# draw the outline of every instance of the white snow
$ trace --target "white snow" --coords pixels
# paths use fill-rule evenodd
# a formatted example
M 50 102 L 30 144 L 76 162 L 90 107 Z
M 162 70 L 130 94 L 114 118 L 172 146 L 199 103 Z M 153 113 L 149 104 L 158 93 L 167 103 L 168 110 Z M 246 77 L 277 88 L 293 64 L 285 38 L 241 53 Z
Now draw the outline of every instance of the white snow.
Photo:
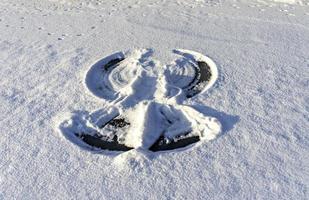
M 72 119 L 60 124 L 60 128 L 68 138 L 76 143 L 74 137 L 78 134 L 83 134 L 88 133 L 92 135 L 98 134 L 112 138 L 116 135 L 120 143 L 124 144 L 129 147 L 136 148 L 148 149 L 158 140 L 161 135 L 169 139 L 172 139 L 187 133 L 191 136 L 198 136 L 202 139 L 212 140 L 221 132 L 221 124 L 217 119 L 204 115 L 188 105 L 183 105 L 183 102 L 190 91 L 185 91 L 187 86 L 197 81 L 198 73 L 194 71 L 199 68 L 196 63 L 201 62 L 206 63 L 211 74 L 209 80 L 198 84 L 203 85 L 200 93 L 203 93 L 213 86 L 218 77 L 218 71 L 214 62 L 209 58 L 199 53 L 188 50 L 174 50 L 175 59 L 166 64 L 152 58 L 156 51 L 148 49 L 135 50 L 128 53 L 116 53 L 97 62 L 89 71 L 86 76 L 86 85 L 95 96 L 107 99 L 115 99 L 107 104 L 111 107 L 103 109 L 111 112 L 95 112 L 87 117 L 81 114 L 81 119 L 74 113 Z M 101 129 L 100 127 L 118 115 L 122 116 L 130 123 L 130 127 L 122 128 L 120 132 L 114 128 L 109 126 L 107 128 Z M 116 58 L 123 59 L 119 64 L 110 68 L 105 67 Z M 168 54 L 173 52 L 165 52 Z
M 1 131 L 0 148 L 0 199 L 308 199 L 309 171 L 309 135 L 309 0 L 284 1 L 210 0 L 205 1 L 185 0 L 172 1 L 160 0 L 139 1 L 95 0 L 0 0 L 0 7 L 0 122 Z M 155 91 L 155 98 L 146 97 L 134 106 L 124 108 L 132 111 L 132 118 L 142 120 L 134 129 L 140 132 L 129 134 L 125 141 L 136 147 L 147 147 L 158 133 L 152 126 L 158 124 L 157 109 L 161 109 L 172 118 L 179 118 L 178 128 L 201 130 L 206 130 L 205 140 L 183 149 L 163 152 L 150 152 L 145 148 L 137 148 L 123 153 L 89 151 L 81 141 L 65 137 L 64 130 L 84 129 L 90 132 L 97 129 L 96 125 L 104 122 L 115 116 L 120 109 L 110 105 L 121 105 L 132 100 L 118 99 L 119 95 L 137 97 L 140 93 L 134 90 L 134 72 L 125 68 L 110 79 L 102 79 L 100 74 L 93 74 L 96 64 L 107 56 L 120 57 L 127 54 L 127 50 L 137 50 L 136 57 L 142 49 L 154 49 L 149 65 L 154 64 L 176 74 L 164 76 L 154 76 L 153 82 L 138 80 L 146 92 L 150 83 Z M 167 104 L 164 92 L 168 91 L 175 98 L 180 90 L 172 90 L 166 83 L 170 81 L 177 87 L 189 81 L 193 74 L 187 64 L 176 71 L 171 70 L 176 57 L 172 49 L 189 49 L 211 58 L 218 70 L 217 79 L 202 93 L 190 99 L 177 98 Z M 102 80 L 112 83 L 110 93 L 99 93 L 96 84 L 103 84 Z M 170 126 L 166 134 L 172 136 L 179 134 Z M 182 82 L 176 78 L 179 73 L 189 75 Z M 141 65 L 133 56 L 131 66 Z M 146 138 L 143 133 L 152 132 Z M 116 78 L 120 73 L 123 80 Z M 150 76 L 151 70 L 144 75 Z
M 302 1 L 294 0 L 271 0 L 274 2 L 284 3 L 291 4 L 302 3 Z M 265 2 L 267 2 L 266 0 Z

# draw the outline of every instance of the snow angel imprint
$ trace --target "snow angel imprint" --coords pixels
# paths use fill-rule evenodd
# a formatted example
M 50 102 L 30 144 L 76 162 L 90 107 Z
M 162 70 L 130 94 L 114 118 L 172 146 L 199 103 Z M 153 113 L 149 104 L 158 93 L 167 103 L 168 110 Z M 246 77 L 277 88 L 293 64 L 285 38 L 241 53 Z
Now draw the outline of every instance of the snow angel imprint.
M 185 104 L 186 100 L 209 89 L 215 82 L 218 76 L 218 72 L 215 63 L 209 58 L 199 53 L 187 50 L 173 50 L 174 59 L 168 64 L 161 64 L 159 60 L 153 59 L 153 50 L 149 49 L 133 50 L 125 54 L 121 52 L 111 55 L 96 63 L 89 71 L 86 76 L 86 85 L 91 92 L 98 97 L 108 100 L 104 107 L 92 113 L 75 113 L 72 118 L 63 122 L 60 127 L 65 136 L 79 146 L 96 151 L 106 150 L 119 151 L 125 151 L 138 148 L 153 151 L 170 150 L 186 146 L 199 141 L 207 141 L 215 138 L 221 132 L 221 124 L 216 118 L 207 116 L 195 109 Z

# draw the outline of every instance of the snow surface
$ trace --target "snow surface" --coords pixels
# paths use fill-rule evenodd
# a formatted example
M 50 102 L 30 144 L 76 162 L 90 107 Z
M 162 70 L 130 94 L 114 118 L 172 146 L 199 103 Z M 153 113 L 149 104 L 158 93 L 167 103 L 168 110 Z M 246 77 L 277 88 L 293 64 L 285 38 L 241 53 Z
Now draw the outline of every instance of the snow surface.
M 2 136 L 0 140 L 0 199 L 308 199 L 309 171 L 309 122 L 309 0 L 282 2 L 260 0 L 253 1 L 237 0 L 180 0 L 176 1 L 156 0 L 143 1 L 79 0 L 56 1 L 40 0 L 1 0 L 0 5 L 0 87 L 0 124 Z M 210 57 L 218 67 L 218 80 L 211 89 L 186 101 L 185 104 L 206 115 L 218 119 L 222 126 L 222 134 L 212 141 L 199 143 L 189 148 L 168 152 L 152 153 L 146 150 L 136 149 L 123 153 L 94 153 L 81 148 L 65 138 L 59 128 L 60 124 L 74 113 L 78 116 L 87 116 L 95 110 L 107 108 L 109 101 L 93 95 L 85 85 L 85 78 L 92 65 L 102 58 L 114 52 L 152 47 L 156 53 L 156 59 L 164 63 L 170 60 L 168 52 L 173 49 L 190 49 Z
M 203 140 L 213 140 L 221 131 L 221 123 L 215 118 L 205 116 L 195 109 L 183 104 L 190 90 L 192 84 L 198 84 L 197 87 L 202 87 L 200 92 L 204 93 L 213 86 L 218 77 L 218 71 L 214 62 L 209 58 L 199 53 L 188 50 L 174 50 L 175 59 L 166 64 L 152 58 L 155 51 L 151 49 L 137 49 L 126 54 L 119 52 L 105 58 L 97 62 L 89 71 L 86 76 L 86 84 L 96 96 L 114 100 L 108 103 L 108 107 L 99 110 L 87 116 L 74 113 L 71 119 L 67 120 L 60 124 L 60 128 L 68 139 L 76 143 L 77 135 L 87 134 L 92 136 L 99 135 L 112 139 L 116 134 L 118 142 L 128 147 L 145 149 L 149 149 L 159 138 L 162 134 L 167 140 L 173 140 L 185 134 L 189 137 L 196 136 Z M 116 116 L 120 116 L 127 120 L 130 125 L 123 130 L 114 127 L 100 128 Z M 197 83 L 198 80 L 202 75 L 195 71 L 199 69 L 198 62 L 204 62 L 209 68 L 210 76 L 208 81 Z M 109 63 L 116 59 L 121 59 L 121 62 L 109 68 L 104 67 Z M 168 54 L 173 52 L 165 52 Z M 81 144 L 80 140 L 77 144 Z M 189 87 L 188 91 L 185 90 Z

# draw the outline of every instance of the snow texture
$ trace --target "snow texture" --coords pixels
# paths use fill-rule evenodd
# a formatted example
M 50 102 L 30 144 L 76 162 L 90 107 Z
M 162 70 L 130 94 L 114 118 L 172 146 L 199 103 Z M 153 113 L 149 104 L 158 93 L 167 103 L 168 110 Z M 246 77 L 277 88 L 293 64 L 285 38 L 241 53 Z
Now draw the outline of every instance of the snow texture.
M 116 53 L 97 62 L 86 75 L 86 84 L 96 96 L 108 99 L 114 99 L 109 103 L 107 108 L 101 109 L 88 116 L 74 114 L 73 118 L 61 124 L 60 128 L 71 141 L 76 142 L 76 135 L 88 134 L 93 136 L 98 135 L 111 139 L 117 136 L 118 142 L 128 147 L 137 148 L 148 149 L 158 140 L 161 135 L 165 138 L 169 140 L 179 137 L 186 133 L 189 136 L 198 136 L 200 139 L 208 141 L 215 138 L 221 131 L 221 125 L 217 119 L 203 115 L 195 109 L 182 103 L 191 92 L 195 89 L 194 84 L 203 85 L 200 92 L 204 92 L 213 86 L 218 76 L 217 68 L 215 64 L 211 59 L 196 52 L 185 50 L 174 50 L 174 54 L 179 56 L 175 60 L 167 64 L 160 63 L 160 61 L 152 59 L 153 49 L 143 49 L 141 50 L 134 50 L 126 55 L 123 53 Z M 129 125 L 118 131 L 118 127 L 107 126 L 102 129 L 103 125 L 107 124 L 112 119 L 117 116 L 121 116 L 126 120 Z M 205 67 L 209 68 L 211 76 L 203 82 L 198 84 L 197 80 L 202 78 L 205 74 L 201 73 L 196 70 L 201 70 L 197 63 L 205 63 Z M 82 144 L 79 140 L 78 145 Z M 118 62 L 113 64 L 114 60 Z
M 309 0 L 282 2 L 259 0 L 179 0 L 175 1 L 157 0 L 142 1 L 118 0 L 0 0 L 0 7 L 0 125 L 1 129 L 0 150 L 0 199 L 301 199 L 308 199 L 309 173 L 309 89 Z M 190 108 L 219 121 L 222 127 L 221 134 L 209 142 L 200 142 L 187 149 L 155 153 L 139 148 L 122 153 L 115 152 L 101 153 L 86 150 L 66 139 L 58 126 L 75 115 L 80 119 L 95 115 L 106 116 L 103 112 L 115 112 L 107 109 L 111 100 L 95 96 L 87 84 L 87 75 L 91 67 L 99 60 L 118 51 L 145 48 L 155 49 L 153 59 L 165 64 L 172 60 L 173 54 L 167 52 L 173 49 L 189 49 L 210 57 L 218 68 L 218 81 L 208 90 L 182 102 Z M 119 88 L 124 82 L 114 83 L 113 88 Z

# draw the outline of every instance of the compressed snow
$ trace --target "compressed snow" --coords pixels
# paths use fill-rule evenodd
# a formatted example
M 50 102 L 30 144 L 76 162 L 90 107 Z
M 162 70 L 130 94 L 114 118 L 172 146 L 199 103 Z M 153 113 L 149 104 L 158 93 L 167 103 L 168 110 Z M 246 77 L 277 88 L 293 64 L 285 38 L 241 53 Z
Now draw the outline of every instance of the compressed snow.
M 284 4 L 271 1 L 220 0 L 206 1 L 182 0 L 175 1 L 155 0 L 143 1 L 79 0 L 61 3 L 44 0 L 0 0 L 0 7 L 0 125 L 1 129 L 0 150 L 0 199 L 308 199 L 309 172 L 308 167 L 309 138 L 308 134 L 309 58 L 309 14 L 308 1 L 294 4 Z M 210 142 L 201 142 L 189 148 L 170 152 L 151 153 L 138 148 L 124 153 L 95 153 L 86 150 L 66 139 L 58 128 L 61 123 L 72 118 L 72 111 L 80 118 L 92 116 L 111 116 L 115 111 L 107 109 L 111 100 L 94 96 L 85 79 L 90 67 L 98 60 L 117 51 L 150 47 L 156 50 L 158 61 L 170 61 L 168 51 L 174 49 L 190 49 L 211 57 L 216 64 L 219 72 L 216 84 L 204 93 L 185 101 L 187 105 L 219 121 L 222 126 L 222 134 Z M 108 120 L 103 118 L 93 117 L 99 120 Z M 91 123 L 85 127 L 91 128 Z
M 106 99 L 115 99 L 109 103 L 110 108 L 105 108 L 106 112 L 95 112 L 86 117 L 82 114 L 80 119 L 75 113 L 72 120 L 66 121 L 60 125 L 60 129 L 64 132 L 65 136 L 75 143 L 77 135 L 85 134 L 106 136 L 113 139 L 116 134 L 119 143 L 126 145 L 127 147 L 148 149 L 158 140 L 161 135 L 170 140 L 184 134 L 189 134 L 189 136 L 198 136 L 202 139 L 207 141 L 215 138 L 221 131 L 221 124 L 217 119 L 204 115 L 193 108 L 182 104 L 186 97 L 186 92 L 184 88 L 191 84 L 198 75 L 196 71 L 198 62 L 204 62 L 209 68 L 211 76 L 209 80 L 204 85 L 200 92 L 206 92 L 215 82 L 218 76 L 217 68 L 214 62 L 209 58 L 199 53 L 187 50 L 174 50 L 174 54 L 178 56 L 174 60 L 167 64 L 163 64 L 158 60 L 153 59 L 154 50 L 148 49 L 135 50 L 127 54 L 119 53 L 114 54 L 97 62 L 86 75 L 86 84 L 94 94 L 99 97 L 104 95 Z M 112 127 L 101 129 L 103 125 L 118 115 L 124 118 L 130 126 L 119 130 Z M 123 60 L 115 66 L 105 67 L 115 58 Z

